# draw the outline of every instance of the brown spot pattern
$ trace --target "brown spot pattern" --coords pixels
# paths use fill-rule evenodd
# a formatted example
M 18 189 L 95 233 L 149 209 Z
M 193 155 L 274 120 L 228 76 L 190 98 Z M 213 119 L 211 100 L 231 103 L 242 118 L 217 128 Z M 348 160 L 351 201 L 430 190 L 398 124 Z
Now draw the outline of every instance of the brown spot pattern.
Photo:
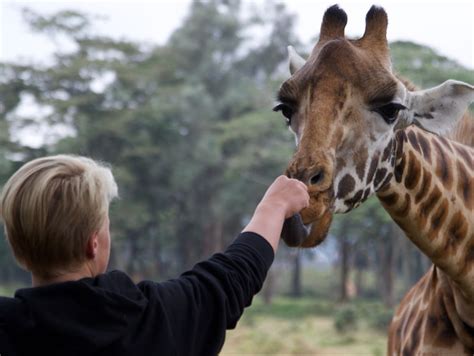
M 457 161 L 458 179 L 457 185 L 458 191 L 459 196 L 461 196 L 466 207 L 470 210 L 474 210 L 474 178 L 469 176 L 463 164 L 459 161 Z
M 350 207 L 353 207 L 356 203 L 360 202 L 364 191 L 363 190 L 359 190 L 354 196 L 354 197 L 345 201 L 345 204 Z
M 422 170 L 422 180 L 421 184 L 420 189 L 415 196 L 415 204 L 418 204 L 427 194 L 431 184 L 431 173 L 429 172 L 424 168 Z
M 467 234 L 468 224 L 465 218 L 462 213 L 458 210 L 453 216 L 448 226 L 447 231 L 446 239 L 444 249 L 448 254 L 455 253 L 455 251 L 459 246 L 459 244 L 463 241 Z
M 342 157 L 338 157 L 336 160 L 336 167 L 337 171 L 339 171 L 344 167 L 346 166 L 346 162 L 345 161 Z
M 412 131 L 409 131 L 407 135 L 408 137 L 408 139 L 413 148 L 420 153 L 421 153 L 421 147 L 419 146 L 416 134 Z
M 378 187 L 381 182 L 385 177 L 387 174 L 387 169 L 383 168 L 379 169 L 378 169 L 375 175 L 374 184 L 375 187 Z
M 445 149 L 451 153 L 453 153 L 453 150 L 450 143 L 448 139 L 447 139 L 443 136 L 438 136 L 438 137 L 441 142 L 441 143 Z
M 434 207 L 441 197 L 441 192 L 437 186 L 435 186 L 426 200 L 423 201 L 420 206 L 420 214 L 422 214 L 426 216 L 428 216 L 433 209 Z
M 469 272 L 473 265 L 474 261 L 474 243 L 470 243 L 465 249 L 465 253 L 462 259 L 461 258 L 462 267 L 460 271 L 460 277 L 468 272 Z M 474 241 L 474 235 L 470 235 L 469 240 Z
M 425 330 L 428 335 L 432 335 L 435 334 L 438 327 L 438 319 L 435 315 L 431 314 L 429 314 L 427 318 L 426 326 L 426 330 Z
M 459 145 L 456 145 L 455 147 L 457 152 L 462 158 L 468 167 L 472 170 L 474 170 L 474 160 L 472 156 L 470 155 L 466 149 Z
M 368 158 L 368 153 L 367 148 L 363 148 L 365 149 L 360 150 L 358 155 L 355 158 L 355 160 L 356 172 L 360 180 L 363 180 L 365 174 L 366 166 Z
M 406 192 L 404 201 L 401 207 L 398 208 L 395 212 L 395 213 L 399 218 L 407 216 L 411 206 L 411 198 L 409 194 L 407 193 Z
M 447 200 L 443 198 L 443 200 L 431 217 L 431 227 L 429 232 L 428 237 L 431 240 L 435 239 L 438 235 L 440 229 L 446 219 L 448 215 L 449 210 L 449 204 Z
M 431 164 L 431 147 L 428 141 L 423 135 L 423 134 L 418 133 L 417 138 L 418 136 L 418 141 L 419 145 L 421 148 L 422 154 L 424 158 L 427 162 Z
M 384 162 L 389 160 L 391 152 L 392 152 L 394 142 L 392 139 L 384 150 L 383 152 L 381 161 Z
M 373 181 L 374 175 L 379 162 L 379 158 L 380 156 L 379 152 L 376 152 L 373 157 L 370 164 L 368 173 L 366 181 L 366 183 L 369 183 Z
M 390 194 L 379 196 L 379 198 L 385 205 L 390 206 L 395 205 L 398 200 L 398 194 L 394 193 L 390 193 Z
M 388 184 L 392 178 L 393 177 L 393 173 L 389 173 L 386 177 L 384 181 L 382 183 L 379 189 L 380 191 L 382 187 L 384 187 L 388 186 Z
M 408 155 L 409 157 L 409 161 L 407 165 L 407 172 L 406 174 L 404 183 L 407 189 L 412 190 L 417 184 L 420 178 L 421 168 L 420 164 L 417 158 L 411 150 Z
M 355 181 L 353 177 L 349 174 L 346 174 L 341 180 L 338 185 L 337 197 L 339 198 L 343 198 L 344 197 L 354 190 L 355 186 Z
M 402 158 L 399 163 L 395 166 L 394 173 L 396 181 L 399 183 L 402 181 L 402 178 L 406 163 L 405 161 L 405 157 L 402 157 Z
M 378 191 L 376 192 L 379 193 L 383 193 L 388 190 L 390 189 L 391 185 L 389 184 L 382 184 L 382 185 Z
M 367 188 L 364 193 L 362 197 L 362 200 L 360 201 L 365 201 L 368 197 L 370 193 L 371 189 L 370 191 L 370 188 Z
M 402 155 L 403 149 L 403 145 L 406 141 L 407 143 L 407 137 L 405 132 L 403 131 L 405 130 L 400 130 L 395 133 L 396 150 L 396 157 L 401 157 Z
M 456 334 L 453 326 L 450 320 L 449 320 L 447 311 L 442 298 L 439 298 L 439 306 L 437 318 L 438 319 L 438 323 L 436 331 L 436 335 L 433 345 L 437 347 L 450 347 L 455 343 L 456 339 Z
M 441 180 L 443 184 L 446 189 L 450 189 L 453 181 L 452 174 L 450 171 L 450 167 L 446 158 L 446 155 L 443 148 L 440 144 L 438 140 L 433 139 L 433 145 L 437 151 L 436 168 L 436 174 Z

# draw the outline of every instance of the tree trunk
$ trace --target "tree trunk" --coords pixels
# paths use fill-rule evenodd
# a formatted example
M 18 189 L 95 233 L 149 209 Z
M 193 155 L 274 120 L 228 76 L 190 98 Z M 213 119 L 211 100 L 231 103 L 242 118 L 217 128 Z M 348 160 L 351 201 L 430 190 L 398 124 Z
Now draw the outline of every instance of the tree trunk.
M 151 258 L 152 262 L 152 277 L 155 281 L 159 279 L 164 275 L 162 259 L 162 246 L 158 230 L 155 226 L 151 230 L 151 238 L 152 244 L 150 249 L 152 254 Z
M 293 297 L 298 298 L 302 296 L 301 265 L 302 261 L 301 260 L 301 249 L 297 249 L 293 251 L 293 267 L 291 283 L 291 290 L 290 295 Z
M 262 293 L 264 304 L 269 305 L 271 304 L 274 292 L 274 272 L 272 267 L 268 272 L 263 286 Z
M 357 267 L 355 273 L 355 277 L 356 297 L 358 297 L 361 295 L 363 295 L 365 286 L 364 270 L 360 267 Z
M 129 258 L 127 270 L 129 274 L 133 281 L 137 283 L 142 280 L 141 272 L 140 269 L 141 265 L 140 260 L 139 241 L 136 236 L 131 236 L 128 241 L 129 243 Z
M 385 239 L 379 243 L 380 248 L 381 266 L 381 277 L 382 296 L 385 306 L 390 307 L 394 306 L 394 278 L 396 263 L 395 257 L 396 249 L 395 245 L 396 245 L 399 233 L 399 228 L 393 222 L 388 228 L 388 233 Z
M 404 257 L 404 258 L 401 259 L 401 265 L 403 285 L 405 290 L 409 290 L 407 289 L 412 285 L 410 273 L 412 260 L 411 257 L 409 246 L 410 242 L 408 238 L 403 238 L 400 244 L 401 252 Z
M 222 222 L 218 219 L 214 218 L 210 223 L 205 226 L 205 235 L 203 238 L 203 258 L 206 258 L 217 252 L 222 251 L 223 247 L 222 240 L 223 230 L 223 226 Z
M 177 254 L 176 256 L 178 261 L 177 265 L 178 271 L 177 269 L 176 273 L 181 273 L 191 268 L 193 264 L 196 260 L 194 257 L 193 251 L 195 251 L 197 247 L 195 246 L 196 242 L 192 233 L 192 232 L 195 227 L 187 223 L 183 223 L 177 227 L 177 238 L 178 242 L 177 249 Z
M 347 238 L 345 231 L 340 239 L 340 256 L 341 260 L 340 281 L 340 294 L 339 298 L 340 302 L 346 302 L 349 298 L 348 288 L 349 284 L 349 267 L 350 247 L 350 243 Z

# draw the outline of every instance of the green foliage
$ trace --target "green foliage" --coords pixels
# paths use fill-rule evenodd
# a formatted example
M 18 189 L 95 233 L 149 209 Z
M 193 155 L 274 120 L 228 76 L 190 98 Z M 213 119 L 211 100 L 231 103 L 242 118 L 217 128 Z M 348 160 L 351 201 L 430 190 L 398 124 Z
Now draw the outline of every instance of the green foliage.
M 254 316 L 272 316 L 273 318 L 292 319 L 301 319 L 311 315 L 326 316 L 332 315 L 336 309 L 334 304 L 330 299 L 313 298 L 315 297 L 309 298 L 307 297 L 297 301 L 295 299 L 287 297 L 279 297 L 276 302 L 269 305 L 263 304 L 259 298 L 248 313 Z
M 387 332 L 392 319 L 394 312 L 392 308 L 386 308 L 381 302 L 373 302 L 365 300 L 356 300 L 348 304 L 345 304 L 336 309 L 334 314 L 334 326 L 337 331 L 341 333 L 353 332 L 353 330 L 360 326 L 362 323 L 375 331 L 383 333 Z
M 369 315 L 369 323 L 370 327 L 377 331 L 388 330 L 388 328 L 392 320 L 393 316 L 393 310 L 382 308 L 384 309 L 378 309 L 372 310 L 372 311 Z
M 344 305 L 337 309 L 334 315 L 334 326 L 337 331 L 341 333 L 344 333 L 357 328 L 357 313 L 354 307 L 350 305 Z
M 37 106 L 50 108 L 40 120 L 49 125 L 66 125 L 74 134 L 44 145 L 40 150 L 5 145 L 8 154 L 20 158 L 18 164 L 42 154 L 73 153 L 90 156 L 111 163 L 118 184 L 121 198 L 111 208 L 112 234 L 114 238 L 112 264 L 133 274 L 140 274 L 144 277 L 172 277 L 229 242 L 245 221 L 269 182 L 284 169 L 285 162 L 291 153 L 291 136 L 283 127 L 283 120 L 271 111 L 271 93 L 276 90 L 275 78 L 281 65 L 286 59 L 286 43 L 293 40 L 293 18 L 282 5 L 268 4 L 265 12 L 244 15 L 239 0 L 193 1 L 186 19 L 163 46 L 145 47 L 135 43 L 94 35 L 92 17 L 68 10 L 47 16 L 24 10 L 25 19 L 36 32 L 71 42 L 75 51 L 64 53 L 59 49 L 55 55 L 55 62 L 48 67 L 8 65 L 1 66 L 0 94 L 5 98 L 0 107 L 0 125 L 14 122 L 16 128 L 31 127 L 39 118 L 19 116 L 17 112 L 22 96 L 30 95 Z M 245 35 L 247 31 L 265 27 L 271 31 L 257 43 Z M 0 166 L 9 164 L 9 160 L 0 161 Z M 12 171 L 6 166 L 7 176 Z
M 111 163 L 118 183 L 121 198 L 111 208 L 113 244 L 112 268 L 121 268 L 139 277 L 162 278 L 174 276 L 201 259 L 222 248 L 238 233 L 273 178 L 282 173 L 294 149 L 293 137 L 285 128 L 283 118 L 271 111 L 273 96 L 286 74 L 286 45 L 301 45 L 294 31 L 295 17 L 281 4 L 270 2 L 245 13 L 239 0 L 194 0 L 191 5 L 186 19 L 163 46 L 144 46 L 138 43 L 96 35 L 93 30 L 96 17 L 75 11 L 64 11 L 46 16 L 24 9 L 25 20 L 36 33 L 70 42 L 72 51 L 64 52 L 59 47 L 50 66 L 31 64 L 0 64 L 0 182 L 4 182 L 23 162 L 45 154 L 66 153 L 82 154 Z M 380 251 L 391 248 L 395 240 L 390 232 L 391 220 L 374 198 L 349 214 L 336 216 L 331 232 L 338 242 L 347 241 L 353 254 L 353 266 L 365 271 L 381 264 Z M 435 85 L 450 77 L 474 83 L 473 73 L 426 47 L 407 42 L 392 43 L 392 54 L 396 70 L 423 86 Z M 35 129 L 39 126 L 66 127 L 72 132 L 71 136 L 48 140 L 40 148 L 32 148 L 15 141 L 11 136 L 23 128 Z M 334 273 L 327 270 L 304 274 L 303 293 L 319 298 L 333 298 L 339 288 Z M 0 278 L 5 280 L 25 278 L 13 263 L 4 239 L 0 237 Z M 18 110 L 27 97 L 32 98 L 38 108 L 46 109 L 42 115 L 20 116 Z M 317 249 L 327 252 L 331 261 L 336 259 L 330 236 L 327 244 Z M 288 274 L 282 274 L 283 283 L 277 288 L 279 293 L 286 294 Z M 379 293 L 375 282 L 361 292 Z
M 64 32 L 72 36 L 76 36 L 90 29 L 91 24 L 89 16 L 83 13 L 75 11 L 61 11 L 51 16 L 42 16 L 25 7 L 22 11 L 23 12 L 23 16 L 27 23 L 33 31 L 45 32 L 53 35 L 59 32 Z
M 403 76 L 409 79 L 417 85 L 423 88 L 429 88 L 440 84 L 448 79 L 456 79 L 470 83 L 474 83 L 474 71 L 463 67 L 456 62 L 448 58 L 437 53 L 434 49 L 411 42 L 401 41 L 397 41 L 390 44 L 392 60 L 395 70 Z

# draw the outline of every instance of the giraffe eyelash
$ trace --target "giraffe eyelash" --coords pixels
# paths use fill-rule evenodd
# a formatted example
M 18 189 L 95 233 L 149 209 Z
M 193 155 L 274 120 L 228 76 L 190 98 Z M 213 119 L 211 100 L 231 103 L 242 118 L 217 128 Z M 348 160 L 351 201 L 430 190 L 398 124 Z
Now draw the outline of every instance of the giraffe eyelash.
M 276 112 L 281 111 L 283 116 L 286 118 L 286 122 L 289 127 L 291 124 L 291 119 L 294 113 L 294 109 L 289 105 L 285 103 L 279 103 L 279 104 L 275 106 L 272 110 Z
M 388 104 L 380 106 L 372 110 L 382 116 L 382 117 L 387 124 L 393 124 L 397 118 L 399 111 L 404 110 L 407 108 L 403 105 L 398 103 L 393 102 Z

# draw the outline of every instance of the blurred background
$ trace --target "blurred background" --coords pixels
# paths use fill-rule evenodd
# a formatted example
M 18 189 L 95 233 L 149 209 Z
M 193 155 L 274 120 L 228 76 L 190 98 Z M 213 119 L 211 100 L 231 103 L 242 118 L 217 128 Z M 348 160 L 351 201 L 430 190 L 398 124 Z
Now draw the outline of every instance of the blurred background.
M 112 252 L 110 269 L 123 269 L 137 281 L 145 278 L 160 281 L 177 276 L 197 262 L 226 247 L 245 225 L 268 185 L 283 171 L 296 147 L 281 115 L 271 110 L 277 88 L 288 77 L 286 46 L 292 43 L 305 57 L 316 41 L 324 10 L 334 2 L 285 1 L 192 0 L 135 2 L 113 1 L 84 2 L 80 1 L 2 1 L 0 11 L 0 186 L 23 163 L 37 157 L 59 153 L 76 153 L 111 163 L 122 197 L 111 205 Z M 385 354 L 386 333 L 394 308 L 409 288 L 424 274 L 430 264 L 392 222 L 375 198 L 351 213 L 337 217 L 326 241 L 316 249 L 304 250 L 281 248 L 264 287 L 235 330 L 228 332 L 223 354 Z M 434 86 L 449 78 L 474 83 L 472 1 L 432 2 L 379 1 L 389 14 L 389 36 L 395 70 L 421 87 Z M 16 266 L 1 230 L 0 243 L 0 295 L 11 296 L 17 288 L 30 286 L 30 276 Z M 364 19 L 372 1 L 339 1 L 349 15 L 348 36 L 361 36 L 364 30 Z

